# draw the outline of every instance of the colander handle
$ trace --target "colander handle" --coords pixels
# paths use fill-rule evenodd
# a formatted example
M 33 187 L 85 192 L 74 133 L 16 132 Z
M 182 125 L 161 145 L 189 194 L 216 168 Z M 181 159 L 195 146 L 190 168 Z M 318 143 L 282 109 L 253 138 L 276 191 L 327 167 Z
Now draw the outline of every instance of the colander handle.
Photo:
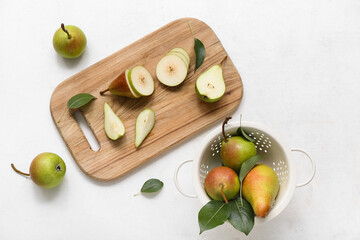
M 311 163 L 312 167 L 312 171 L 311 175 L 308 180 L 302 183 L 296 185 L 296 187 L 302 187 L 310 183 L 313 179 L 315 175 L 316 171 L 316 166 L 315 161 L 311 158 L 310 154 L 305 151 L 306 150 L 298 149 L 291 149 L 291 151 L 296 152 L 300 152 L 306 155 L 309 159 Z
M 178 182 L 178 174 L 181 167 L 185 164 L 194 161 L 192 160 L 187 160 L 183 162 L 176 168 L 174 175 L 174 182 L 177 189 L 180 193 L 186 197 L 193 198 L 197 198 L 197 196 L 195 195 L 188 194 L 184 192 L 183 191 L 180 186 Z

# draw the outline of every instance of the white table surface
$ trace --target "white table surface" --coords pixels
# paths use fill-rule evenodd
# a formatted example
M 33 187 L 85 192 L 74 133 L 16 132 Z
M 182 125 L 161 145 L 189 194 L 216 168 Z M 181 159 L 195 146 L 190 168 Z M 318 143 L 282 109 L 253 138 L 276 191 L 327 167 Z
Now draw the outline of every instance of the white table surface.
M 242 112 L 244 120 L 265 124 L 281 135 L 291 147 L 300 147 L 309 151 L 317 164 L 317 174 L 309 186 L 296 189 L 290 204 L 276 219 L 256 227 L 246 239 L 360 239 L 360 143 L 359 139 L 360 111 L 360 2 L 356 0 L 254 1 L 111 1 L 78 1 L 60 0 L 52 1 L 0 0 L 0 104 L 1 108 L 0 141 L 0 239 L 228 239 L 245 239 L 244 235 L 225 225 L 199 235 L 197 214 L 202 204 L 196 199 L 188 199 L 179 194 L 173 183 L 173 174 L 176 166 L 184 160 L 193 158 L 197 149 L 194 145 L 212 129 L 221 126 L 217 124 L 118 180 L 109 183 L 97 182 L 84 175 L 73 160 L 51 118 L 49 108 L 50 97 L 55 87 L 65 79 L 173 20 L 183 17 L 195 17 L 207 23 L 219 37 L 242 77 L 244 86 L 244 96 L 240 106 L 233 115 L 236 120 Z M 27 170 L 34 156 L 45 151 L 58 153 L 68 165 L 65 179 L 59 187 L 49 190 L 39 188 L 29 180 L 14 173 L 10 166 L 13 161 L 19 169 Z M 64 60 L 55 53 L 52 46 L 52 35 L 62 22 L 79 26 L 87 36 L 88 44 L 85 54 L 77 60 Z M 159 178 L 166 184 L 160 193 L 152 197 L 140 196 L 134 197 L 145 180 L 152 177 Z M 179 175 L 184 191 L 192 193 L 191 166 L 187 164 Z M 295 155 L 300 183 L 310 174 L 310 165 L 299 155 Z

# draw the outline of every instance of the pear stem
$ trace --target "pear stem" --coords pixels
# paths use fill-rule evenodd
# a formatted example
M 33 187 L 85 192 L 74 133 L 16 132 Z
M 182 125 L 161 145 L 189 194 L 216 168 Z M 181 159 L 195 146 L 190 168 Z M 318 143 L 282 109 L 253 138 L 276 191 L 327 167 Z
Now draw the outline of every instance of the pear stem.
M 220 63 L 221 66 L 222 64 L 227 58 L 227 54 Z
M 15 168 L 14 164 L 12 163 L 11 162 L 11 167 L 12 167 L 14 171 L 18 173 L 26 176 L 30 176 L 30 174 L 26 173 L 23 172 Z
M 187 23 L 190 28 L 193 38 L 195 38 L 195 36 L 192 28 L 189 22 L 187 22 Z
M 57 122 L 57 123 L 61 123 L 59 122 L 61 121 L 63 117 L 66 112 L 67 109 L 65 108 L 60 117 L 58 121 Z
M 108 91 L 109 91 L 109 89 L 105 89 L 107 90 L 100 91 L 100 95 L 102 95 Z
M 68 35 L 68 39 L 71 39 L 71 35 L 69 33 L 67 29 L 65 29 L 65 27 L 63 23 L 61 23 L 61 27 L 64 32 Z
M 225 186 L 221 185 L 221 189 L 220 189 L 222 196 L 225 201 L 226 204 L 228 204 L 228 201 L 223 191 L 223 187 Z
M 227 137 L 225 133 L 225 126 L 232 117 L 226 117 L 223 122 L 222 127 L 222 131 L 223 137 L 225 142 L 227 142 Z

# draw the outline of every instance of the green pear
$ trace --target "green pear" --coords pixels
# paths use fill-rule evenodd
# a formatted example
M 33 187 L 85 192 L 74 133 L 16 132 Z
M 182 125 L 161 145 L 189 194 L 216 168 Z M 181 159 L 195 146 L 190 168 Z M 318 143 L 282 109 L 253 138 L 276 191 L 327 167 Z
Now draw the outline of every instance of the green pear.
M 53 37 L 53 46 L 56 52 L 61 56 L 65 58 L 76 58 L 83 54 L 84 51 L 87 43 L 87 40 L 85 35 L 81 29 L 75 26 L 71 25 L 64 26 L 63 22 L 60 28 L 56 31 Z
M 226 89 L 225 82 L 223 76 L 222 69 L 221 65 L 214 65 L 200 75 L 196 81 L 195 85 L 195 89 L 197 94 L 200 99 L 206 102 L 215 102 L 219 100 L 224 94 Z
M 223 200 L 226 202 L 235 197 L 239 193 L 240 189 L 240 182 L 237 173 L 229 167 L 220 166 L 211 170 L 207 175 L 204 182 L 204 186 L 207 193 L 213 200 Z
M 235 136 L 228 138 L 224 137 L 224 139 L 222 142 L 222 146 L 220 152 L 221 159 L 223 164 L 233 169 L 237 172 L 239 172 L 241 166 L 244 161 L 251 157 L 256 155 L 257 150 L 256 152 L 255 144 L 239 136 Z
M 14 170 L 20 174 L 30 177 L 34 183 L 41 187 L 46 188 L 51 188 L 55 187 L 61 183 L 64 177 L 66 170 L 66 166 L 63 160 L 57 155 L 53 153 L 46 152 L 38 155 L 34 158 L 30 166 L 29 173 L 24 173 L 16 169 L 12 163 L 11 165 Z
M 256 216 L 263 218 L 268 215 L 278 193 L 280 187 L 277 175 L 272 168 L 266 165 L 262 164 L 258 164 L 246 175 L 243 181 L 242 190 L 242 194 L 245 199 L 250 203 L 253 209 Z
M 105 132 L 108 137 L 113 140 L 116 140 L 123 136 L 125 133 L 125 128 L 122 122 L 118 116 L 114 113 L 110 106 L 106 103 L 104 103 L 104 126 Z

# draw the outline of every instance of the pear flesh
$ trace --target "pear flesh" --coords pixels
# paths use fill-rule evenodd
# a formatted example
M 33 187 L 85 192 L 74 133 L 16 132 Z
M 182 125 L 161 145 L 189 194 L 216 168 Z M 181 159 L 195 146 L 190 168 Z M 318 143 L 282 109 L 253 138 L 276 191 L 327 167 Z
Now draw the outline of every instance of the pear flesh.
M 155 123 L 155 112 L 148 108 L 144 110 L 138 115 L 138 116 L 136 120 L 135 135 L 135 147 L 139 147 L 151 131 Z
M 242 189 L 242 193 L 244 197 L 251 205 L 257 217 L 263 218 L 268 215 L 277 195 L 280 187 L 277 175 L 272 168 L 266 165 L 262 164 L 258 164 L 247 174 L 243 181 Z
M 174 54 L 167 54 L 167 55 L 162 58 L 161 58 L 156 67 L 156 75 L 159 81 L 164 85 L 172 87 L 177 86 L 183 82 L 187 76 L 188 70 L 189 65 L 186 64 L 185 59 L 184 59 L 178 56 L 180 55 Z
M 128 80 L 130 84 L 131 88 L 136 94 L 137 95 L 143 96 L 147 96 L 151 95 L 154 91 L 154 82 L 152 77 L 148 70 L 145 67 L 141 66 L 134 66 L 128 73 Z
M 125 128 L 122 122 L 118 116 L 114 113 L 110 106 L 106 103 L 104 105 L 104 126 L 105 132 L 108 137 L 113 140 L 116 140 L 123 136 L 125 133 Z
M 188 53 L 185 49 L 178 47 L 173 49 L 169 52 L 177 53 L 176 52 L 182 53 L 181 54 L 186 57 L 187 63 L 188 64 L 190 64 L 190 57 Z
M 199 76 L 196 82 L 195 86 L 198 97 L 202 100 L 206 102 L 215 102 L 219 100 L 224 94 L 226 89 L 225 82 L 223 76 L 222 69 L 220 65 L 214 65 L 207 70 Z

